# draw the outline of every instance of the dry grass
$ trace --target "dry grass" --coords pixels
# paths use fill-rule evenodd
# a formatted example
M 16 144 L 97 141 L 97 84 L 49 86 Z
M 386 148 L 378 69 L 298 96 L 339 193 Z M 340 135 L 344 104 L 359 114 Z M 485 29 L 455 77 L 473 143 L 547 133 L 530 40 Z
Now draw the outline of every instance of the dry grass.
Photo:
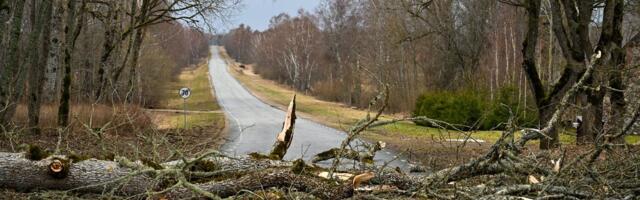
M 178 94 L 178 90 L 183 87 L 189 87 L 192 92 L 191 96 L 186 101 L 188 111 L 189 110 L 207 110 L 212 111 L 220 109 L 213 94 L 208 76 L 208 62 L 202 62 L 197 67 L 185 68 L 183 70 L 177 77 L 175 81 L 168 82 L 166 83 L 162 102 L 160 108 L 173 109 L 183 109 L 183 99 Z
M 412 160 L 419 162 L 437 169 L 465 162 L 487 149 L 500 137 L 501 131 L 486 131 L 464 132 L 448 130 L 419 126 L 409 122 L 400 122 L 371 130 L 364 133 L 363 138 L 372 141 L 384 141 L 388 143 L 390 148 L 408 157 Z M 366 116 L 366 111 L 357 109 L 340 103 L 323 101 L 308 95 L 298 94 L 297 99 L 299 115 L 338 129 L 345 130 L 358 120 Z M 294 92 L 292 88 L 263 78 L 252 72 L 253 65 L 246 65 L 245 69 L 241 69 L 237 63 L 227 55 L 225 49 L 220 46 L 220 51 L 223 57 L 229 61 L 232 75 L 237 79 L 255 95 L 267 103 L 284 109 Z M 560 134 L 560 141 L 570 147 L 575 141 L 575 134 Z M 447 142 L 448 139 L 464 139 L 469 135 L 476 139 L 485 140 L 481 143 L 469 141 L 468 143 L 456 142 Z M 628 136 L 627 141 L 631 144 L 636 144 L 640 137 L 636 136 Z M 403 117 L 398 115 L 385 115 L 380 119 L 389 119 L 395 117 Z M 532 142 L 531 147 L 537 146 L 537 142 Z
M 101 128 L 108 124 L 109 131 L 130 131 L 133 126 L 144 126 L 149 124 L 150 120 L 140 107 L 132 105 L 121 104 L 112 106 L 100 104 L 76 104 L 71 106 L 70 113 L 70 125 L 67 129 L 72 132 L 84 129 L 88 127 L 93 128 Z M 40 128 L 44 131 L 56 131 L 57 127 L 57 105 L 43 105 L 40 114 Z M 27 109 L 26 105 L 19 105 L 13 118 L 15 125 L 23 127 L 27 126 L 28 119 L 27 114 Z

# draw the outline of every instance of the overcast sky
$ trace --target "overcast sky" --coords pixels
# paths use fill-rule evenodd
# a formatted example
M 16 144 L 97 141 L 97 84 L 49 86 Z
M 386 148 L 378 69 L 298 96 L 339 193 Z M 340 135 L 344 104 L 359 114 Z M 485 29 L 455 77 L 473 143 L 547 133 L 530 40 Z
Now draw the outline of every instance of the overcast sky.
M 272 17 L 284 12 L 292 16 L 297 15 L 298 10 L 302 8 L 307 11 L 314 11 L 316 7 L 320 4 L 320 0 L 243 0 L 241 8 L 236 14 L 231 17 L 230 22 L 225 24 L 223 30 L 224 31 L 234 28 L 241 24 L 249 25 L 254 30 L 263 30 L 268 29 L 269 21 Z

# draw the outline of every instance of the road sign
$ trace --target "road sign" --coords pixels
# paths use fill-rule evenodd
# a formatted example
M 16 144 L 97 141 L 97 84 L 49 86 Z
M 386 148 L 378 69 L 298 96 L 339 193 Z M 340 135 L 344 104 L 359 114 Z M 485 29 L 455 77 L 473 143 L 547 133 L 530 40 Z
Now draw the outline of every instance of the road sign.
M 179 90 L 179 94 L 183 99 L 183 105 L 184 123 L 184 128 L 187 129 L 187 106 L 186 102 L 187 98 L 189 98 L 191 94 L 191 92 L 190 88 L 184 87 Z
M 179 91 L 179 95 L 184 99 L 189 98 L 190 94 L 191 96 L 191 92 L 190 88 L 188 88 L 184 87 L 186 88 L 181 88 Z

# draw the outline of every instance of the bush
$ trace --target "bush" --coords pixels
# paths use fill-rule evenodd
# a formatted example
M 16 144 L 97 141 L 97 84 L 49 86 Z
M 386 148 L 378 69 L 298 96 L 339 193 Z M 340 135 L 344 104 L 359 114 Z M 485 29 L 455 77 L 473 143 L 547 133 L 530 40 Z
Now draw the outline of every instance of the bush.
M 461 128 L 467 129 L 476 127 L 476 125 L 479 121 L 482 115 L 483 106 L 480 95 L 469 92 L 458 92 L 441 91 L 437 92 L 431 92 L 425 93 L 418 97 L 413 115 L 416 116 L 423 116 L 447 122 L 452 124 L 466 126 Z M 422 122 L 417 122 L 418 125 L 429 126 L 429 124 Z
M 506 123 L 511 115 L 515 115 L 515 125 L 531 127 L 537 125 L 537 112 L 534 110 L 526 110 L 527 108 L 522 102 L 518 102 L 517 93 L 517 88 L 513 86 L 506 86 L 501 88 L 495 100 L 489 104 L 489 111 L 485 117 L 482 124 L 481 129 L 504 129 Z
M 492 101 L 480 92 L 467 90 L 453 92 L 447 91 L 429 92 L 425 93 L 418 97 L 413 115 L 416 116 L 423 116 L 447 122 L 455 125 L 464 130 L 472 129 L 489 130 L 504 129 L 506 123 L 513 113 L 516 118 L 515 123 L 520 126 L 535 126 L 537 123 L 537 112 L 534 110 L 525 110 L 527 107 L 518 102 L 517 93 L 517 88 L 511 86 L 507 86 L 500 89 L 496 98 Z M 416 124 L 424 126 L 431 126 L 431 124 L 424 122 L 416 122 Z

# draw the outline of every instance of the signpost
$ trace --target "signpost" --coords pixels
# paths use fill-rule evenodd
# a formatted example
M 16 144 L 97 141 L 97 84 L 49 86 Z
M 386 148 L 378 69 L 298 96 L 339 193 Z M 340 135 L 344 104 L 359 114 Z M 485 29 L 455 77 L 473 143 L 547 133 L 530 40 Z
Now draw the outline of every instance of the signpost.
M 179 94 L 183 99 L 183 105 L 184 123 L 184 128 L 187 129 L 187 113 L 186 102 L 187 98 L 189 98 L 191 94 L 191 92 L 190 88 L 184 87 L 179 90 Z

